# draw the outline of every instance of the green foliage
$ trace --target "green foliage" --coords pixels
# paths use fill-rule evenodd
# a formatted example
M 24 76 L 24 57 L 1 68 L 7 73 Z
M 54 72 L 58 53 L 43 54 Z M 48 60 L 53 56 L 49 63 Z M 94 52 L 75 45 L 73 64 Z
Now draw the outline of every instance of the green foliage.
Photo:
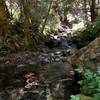
M 98 93 L 94 95 L 94 100 L 100 100 L 100 93 Z
M 71 100 L 80 100 L 79 96 L 71 95 Z
M 23 47 L 23 42 L 21 38 L 22 37 L 17 36 L 19 35 L 15 35 L 13 34 L 10 33 L 6 34 L 6 36 L 2 39 L 0 41 L 0 56 L 5 55 L 11 53 L 17 52 L 17 51 L 22 49 Z
M 100 17 L 96 17 L 98 18 L 94 21 L 96 22 L 91 23 L 87 23 L 85 28 L 80 30 L 76 31 L 73 36 L 73 41 L 77 41 L 78 42 L 83 43 L 83 40 L 85 44 L 86 42 L 86 44 L 90 41 L 94 40 L 95 38 L 100 36 Z
M 83 76 L 83 80 L 79 81 L 78 83 L 82 86 L 80 90 L 81 90 L 81 94 L 88 96 L 94 97 L 94 100 L 100 100 L 100 67 L 99 67 L 96 72 L 94 72 L 88 69 L 83 69 L 85 70 L 81 71 L 81 75 Z M 79 71 L 80 74 L 79 68 L 77 71 Z
M 71 100 L 93 100 L 93 98 L 91 97 L 80 94 L 76 95 L 71 95 Z M 97 99 L 96 98 L 96 100 L 97 100 Z M 98 98 L 98 100 L 99 100 L 99 99 Z

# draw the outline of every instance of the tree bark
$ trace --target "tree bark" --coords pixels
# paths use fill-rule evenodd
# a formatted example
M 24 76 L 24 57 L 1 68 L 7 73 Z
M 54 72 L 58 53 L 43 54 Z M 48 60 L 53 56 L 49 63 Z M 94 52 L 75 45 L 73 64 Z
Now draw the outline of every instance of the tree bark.
M 23 13 L 24 17 L 24 35 L 25 39 L 24 37 L 25 46 L 27 47 L 29 45 L 30 39 L 30 33 L 29 29 L 30 25 L 30 11 L 29 4 L 27 0 L 21 0 L 20 2 L 22 6 Z
M 0 3 L 0 38 L 2 36 L 6 36 L 4 35 L 8 32 L 10 27 L 9 22 L 9 18 L 10 18 L 8 9 L 7 8 L 6 4 L 4 0 L 1 0 Z
M 91 16 L 91 22 L 95 22 L 94 21 L 96 18 L 96 10 L 95 12 L 96 6 L 96 1 L 95 0 L 91 0 L 90 10 Z

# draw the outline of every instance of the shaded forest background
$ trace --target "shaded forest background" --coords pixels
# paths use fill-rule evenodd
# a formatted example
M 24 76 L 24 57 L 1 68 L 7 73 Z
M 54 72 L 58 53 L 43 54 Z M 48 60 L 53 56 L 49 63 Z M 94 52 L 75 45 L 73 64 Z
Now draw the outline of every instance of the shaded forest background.
M 99 36 L 100 36 L 100 15 L 99 17 L 100 9 L 100 1 L 98 0 L 0 0 L 0 53 L 3 54 L 14 52 L 21 50 L 25 50 L 30 48 L 32 49 L 36 49 L 42 46 L 42 47 L 45 45 L 43 45 L 47 38 L 47 34 L 48 34 L 53 31 L 57 31 L 59 30 L 58 25 L 62 21 L 64 25 L 66 30 L 66 34 L 68 33 L 67 30 L 67 29 L 72 30 L 73 26 L 81 22 L 84 24 L 84 27 L 78 29 L 73 31 L 73 35 L 71 31 L 70 33 L 72 38 L 74 42 L 80 42 L 84 41 L 86 44 L 90 41 L 94 39 Z
M 19 100 L 33 100 L 32 97 L 35 100 L 51 100 L 55 99 L 56 100 L 69 100 L 71 97 L 71 100 L 79 100 L 80 97 L 83 100 L 100 100 L 100 0 L 0 0 L 0 100 L 14 100 L 19 98 L 23 98 Z M 37 93 L 36 97 L 35 97 L 34 93 Z M 14 99 L 8 99 L 12 97 Z M 61 34 L 66 34 L 65 36 Z M 58 99 L 61 97 L 63 99 Z M 56 39 L 53 37 L 56 36 Z M 45 99 L 41 99 L 39 98 L 43 98 Z

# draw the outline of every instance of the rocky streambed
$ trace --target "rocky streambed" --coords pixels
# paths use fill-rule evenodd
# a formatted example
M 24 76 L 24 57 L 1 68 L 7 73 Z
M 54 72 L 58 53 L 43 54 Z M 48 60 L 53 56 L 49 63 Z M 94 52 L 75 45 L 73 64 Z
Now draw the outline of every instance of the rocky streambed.
M 85 68 L 89 68 L 95 71 L 96 68 L 99 67 L 100 63 L 100 38 L 98 38 L 96 39 L 88 45 L 74 53 L 68 49 L 58 50 L 60 49 L 50 50 L 45 50 L 38 52 L 33 52 L 29 51 L 21 52 L 14 54 L 7 55 L 6 57 L 0 57 L 0 100 L 70 100 L 70 95 L 79 93 L 79 89 L 80 87 L 77 83 L 77 82 L 80 78 L 76 73 L 75 75 L 72 65 L 77 65 L 81 66 Z
M 57 49 L 53 51 L 39 52 L 29 52 L 31 51 L 21 52 L 16 54 L 12 54 L 5 57 L 0 57 L 0 100 L 67 100 L 65 99 L 69 100 L 71 94 L 75 93 L 77 92 L 77 88 L 75 88 L 75 81 L 76 83 L 74 72 L 72 67 L 67 61 L 67 56 L 70 55 L 69 51 L 65 50 L 60 50 L 60 51 Z

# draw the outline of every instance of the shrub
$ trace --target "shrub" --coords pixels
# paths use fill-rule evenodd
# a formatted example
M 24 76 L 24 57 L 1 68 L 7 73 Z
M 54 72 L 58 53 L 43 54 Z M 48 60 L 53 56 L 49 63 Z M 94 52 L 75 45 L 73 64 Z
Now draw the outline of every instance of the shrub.
M 80 69 L 77 69 L 77 70 L 82 76 L 83 78 L 84 79 L 78 82 L 81 86 L 81 90 L 80 88 L 81 92 L 81 94 L 88 96 L 93 97 L 93 100 L 100 100 L 100 67 L 99 67 L 96 72 L 94 72 L 88 69 L 85 69 L 80 71 Z
M 91 41 L 95 39 L 95 38 L 100 36 L 100 16 L 96 18 L 98 19 L 94 20 L 96 21 L 92 23 L 87 23 L 84 29 L 78 30 L 74 33 L 72 38 L 73 42 L 79 43 L 82 45 L 83 44 L 83 46 L 86 45 Z M 81 43 L 82 43 L 82 44 L 81 44 Z

